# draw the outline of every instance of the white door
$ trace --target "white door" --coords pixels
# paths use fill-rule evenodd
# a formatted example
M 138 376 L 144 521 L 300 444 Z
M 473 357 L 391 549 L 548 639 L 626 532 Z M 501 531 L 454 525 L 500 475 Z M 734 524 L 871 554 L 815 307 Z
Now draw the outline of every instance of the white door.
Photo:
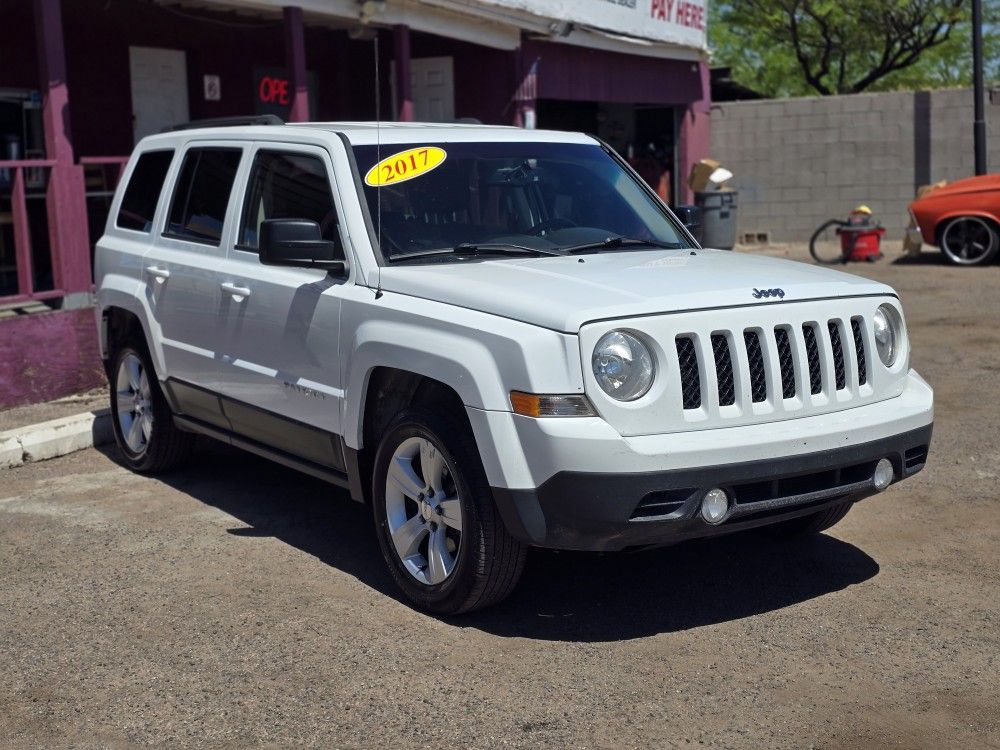
M 411 70 L 412 92 L 414 104 L 414 117 L 416 121 L 431 122 L 447 122 L 455 119 L 453 57 L 432 57 L 411 59 Z
M 144 136 L 160 132 L 163 128 L 189 121 L 188 89 L 185 52 L 181 50 L 130 46 L 129 50 L 134 139 L 136 143 Z

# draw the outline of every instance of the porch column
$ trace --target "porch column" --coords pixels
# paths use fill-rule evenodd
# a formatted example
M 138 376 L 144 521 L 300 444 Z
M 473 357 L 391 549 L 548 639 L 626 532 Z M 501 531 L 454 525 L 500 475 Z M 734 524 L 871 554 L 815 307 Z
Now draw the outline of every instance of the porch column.
M 687 184 L 691 166 L 699 160 L 710 156 L 710 116 L 711 104 L 709 67 L 706 62 L 698 62 L 698 72 L 701 94 L 698 99 L 690 103 L 681 117 L 678 147 L 678 194 L 676 204 L 690 204 L 694 202 L 694 196 Z
M 286 67 L 289 73 L 290 105 L 288 120 L 292 122 L 306 122 L 310 120 L 308 91 L 305 56 L 304 26 L 302 8 L 294 6 L 285 6 L 283 11 L 286 57 Z
M 76 293 L 89 293 L 91 286 L 91 268 L 83 168 L 75 164 L 71 138 L 69 102 L 60 0 L 34 0 L 34 13 L 42 106 L 42 115 L 47 158 L 57 162 L 50 171 L 47 199 L 48 227 L 55 287 L 64 290 L 69 298 Z
M 398 121 L 407 122 L 413 121 L 414 117 L 411 77 L 410 30 L 407 25 L 400 24 L 393 27 L 396 112 Z

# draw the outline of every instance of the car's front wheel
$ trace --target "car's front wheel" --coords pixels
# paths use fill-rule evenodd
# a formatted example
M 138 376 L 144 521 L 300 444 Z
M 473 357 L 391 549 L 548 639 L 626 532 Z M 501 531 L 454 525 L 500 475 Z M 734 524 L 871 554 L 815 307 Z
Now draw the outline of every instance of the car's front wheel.
M 950 261 L 958 265 L 982 265 L 990 262 L 1000 251 L 1000 233 L 993 222 L 977 216 L 957 217 L 948 223 L 941 232 L 940 247 Z
M 374 519 L 381 550 L 396 583 L 410 600 L 422 608 L 441 614 L 454 614 L 483 608 L 504 599 L 514 589 L 524 566 L 526 548 L 508 533 L 496 509 L 473 437 L 466 423 L 452 415 L 415 407 L 400 413 L 383 434 L 374 463 L 372 494 Z

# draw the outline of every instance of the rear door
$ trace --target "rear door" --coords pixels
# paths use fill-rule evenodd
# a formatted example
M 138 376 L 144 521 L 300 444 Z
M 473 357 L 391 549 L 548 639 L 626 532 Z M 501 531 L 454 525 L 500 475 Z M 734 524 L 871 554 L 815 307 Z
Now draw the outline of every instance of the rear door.
M 159 326 L 163 358 L 169 390 L 184 414 L 224 427 L 229 427 L 218 402 L 210 393 L 220 386 L 227 363 L 222 347 L 226 317 L 231 298 L 221 287 L 220 267 L 226 257 L 225 243 L 234 230 L 239 201 L 233 189 L 244 152 L 249 148 L 249 143 L 190 142 L 174 169 L 176 177 L 161 232 L 147 253 L 143 263 L 154 321 Z
M 349 281 L 318 270 L 261 265 L 257 250 L 258 229 L 264 220 L 288 218 L 312 220 L 319 224 L 324 238 L 346 247 L 339 218 L 341 214 L 329 153 L 320 146 L 258 143 L 250 154 L 238 225 L 230 241 L 221 281 L 233 290 L 226 301 L 227 327 L 222 348 L 232 360 L 220 389 L 225 397 L 225 409 L 235 432 L 326 466 L 343 469 L 343 458 L 339 442 L 331 439 L 330 433 L 340 434 L 340 407 L 343 394 L 339 360 L 341 291 Z

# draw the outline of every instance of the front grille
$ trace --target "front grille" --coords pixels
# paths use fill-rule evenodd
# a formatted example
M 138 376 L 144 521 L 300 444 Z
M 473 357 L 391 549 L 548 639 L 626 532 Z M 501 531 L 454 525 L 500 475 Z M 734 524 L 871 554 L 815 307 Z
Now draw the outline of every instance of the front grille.
M 676 347 L 680 369 L 682 390 L 683 409 L 698 409 L 701 405 L 701 387 L 696 348 L 693 340 L 689 337 L 676 337 Z
M 752 398 L 753 402 L 758 403 L 766 400 L 767 392 L 767 387 L 764 362 L 759 335 L 756 331 L 747 330 L 743 333 L 747 350 Z
M 785 399 L 794 398 L 796 391 L 794 365 L 788 329 L 784 327 L 776 327 L 774 330 L 780 365 L 782 382 L 782 394 Z
M 838 321 L 832 320 L 828 322 L 828 329 L 830 336 L 833 354 L 836 388 L 838 391 L 846 388 L 846 374 L 843 349 L 840 334 L 840 329 Z
M 783 409 L 798 408 L 797 404 L 780 404 L 799 397 L 808 402 L 811 396 L 851 389 L 858 395 L 858 389 L 868 383 L 865 318 L 844 316 L 828 320 L 825 326 L 812 322 L 791 324 L 783 323 L 767 328 L 746 328 L 741 333 L 715 330 L 709 335 L 678 335 L 675 340 L 684 410 L 700 409 L 705 402 L 705 380 L 712 377 L 710 370 L 713 366 L 717 385 L 717 406 L 749 405 L 769 402 Z
M 810 376 L 810 390 L 812 394 L 819 394 L 822 390 L 822 376 L 816 332 L 814 326 L 809 324 L 803 324 L 803 331 Z
M 857 359 L 857 364 L 858 380 L 860 385 L 865 385 L 867 382 L 867 374 L 866 355 L 862 332 L 862 321 L 858 318 L 852 318 L 851 323 L 854 342 Z
M 721 334 L 715 334 L 711 337 L 717 376 L 719 399 L 719 406 L 728 406 L 735 404 L 735 382 L 729 343 L 727 337 Z

